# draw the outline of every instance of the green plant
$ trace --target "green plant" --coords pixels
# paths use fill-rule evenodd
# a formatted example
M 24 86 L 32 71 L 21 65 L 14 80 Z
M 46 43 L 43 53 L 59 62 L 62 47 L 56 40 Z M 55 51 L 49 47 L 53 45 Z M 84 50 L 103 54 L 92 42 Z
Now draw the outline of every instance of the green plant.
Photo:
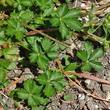
M 50 71 L 46 71 L 45 74 L 39 75 L 37 79 L 36 80 L 41 84 L 45 86 L 44 90 L 43 91 L 46 96 L 49 97 L 54 96 L 52 95 L 56 94 L 56 90 L 62 91 L 65 85 L 66 87 L 67 83 L 68 82 L 65 82 L 64 77 L 61 73 L 61 72 L 52 71 L 54 72 Z
M 24 100 L 28 99 L 28 105 L 31 106 L 35 106 L 40 104 L 44 104 L 48 102 L 48 99 L 41 96 L 43 95 L 40 93 L 42 90 L 43 86 L 37 86 L 35 82 L 31 79 L 29 79 L 25 81 L 23 85 L 24 85 L 24 89 L 19 89 L 17 92 L 17 94 L 20 99 L 24 99 Z
M 64 96 L 64 100 L 69 101 L 73 98 L 72 97 L 71 94 L 67 94 L 65 95 Z
M 64 75 L 56 68 L 54 72 L 50 68 L 50 62 L 55 60 L 59 58 L 61 50 L 66 50 L 69 46 L 69 44 L 64 42 L 65 38 L 66 39 L 72 38 L 73 32 L 79 32 L 81 31 L 87 34 L 91 35 L 101 26 L 103 26 L 105 34 L 102 38 L 100 37 L 101 40 L 99 42 L 95 37 L 95 41 L 102 43 L 107 50 L 109 44 L 108 40 L 109 28 L 109 20 L 110 22 L 109 14 L 107 14 L 102 22 L 98 26 L 92 23 L 98 19 L 93 13 L 96 5 L 93 5 L 89 13 L 89 23 L 87 23 L 86 28 L 87 29 L 83 28 L 83 22 L 79 18 L 81 14 L 80 11 L 82 10 L 79 8 L 75 8 L 69 9 L 67 5 L 63 4 L 56 6 L 56 2 L 60 2 L 60 0 L 0 0 L 0 28 L 1 26 L 0 35 L 0 88 L 6 88 L 10 82 L 10 77 L 5 76 L 19 64 L 20 66 L 24 64 L 29 67 L 37 68 L 43 71 L 44 73 L 40 75 L 36 74 L 37 76 L 36 80 L 34 79 L 28 79 L 23 83 L 23 87 L 17 89 L 10 93 L 10 97 L 16 102 L 20 105 L 20 100 L 27 100 L 28 105 L 34 110 L 47 110 L 44 106 L 48 101 L 49 97 L 55 95 L 57 90 L 62 92 L 67 83 L 64 78 Z M 79 63 L 78 61 L 73 62 L 73 60 L 66 55 L 62 55 L 63 59 L 64 57 L 65 64 L 62 66 L 65 72 L 69 71 L 74 73 L 77 68 L 81 67 L 81 69 L 85 71 L 89 71 L 92 67 L 97 70 L 101 69 L 102 65 L 99 61 L 94 61 L 103 56 L 103 52 L 102 48 L 98 48 L 93 51 L 93 44 L 88 41 L 84 43 L 84 50 L 77 51 L 77 56 L 83 61 Z M 64 96 L 65 100 L 70 99 L 70 95 Z M 76 78 L 76 76 L 72 75 L 67 75 L 71 78 Z M 64 0 L 68 3 L 72 0 Z M 46 32 L 45 36 L 42 32 Z M 35 68 L 34 72 L 37 73 Z M 43 38 L 46 36 L 48 38 Z
M 95 60 L 102 57 L 104 53 L 103 52 L 102 48 L 98 48 L 93 51 L 93 45 L 89 42 L 85 42 L 84 45 L 85 50 L 84 48 L 84 50 L 80 50 L 77 52 L 77 56 L 84 62 L 80 65 L 82 66 L 81 69 L 85 71 L 90 71 L 91 67 L 92 67 L 97 70 L 99 70 L 103 67 L 102 66 L 101 62 L 95 61 L 93 60 Z

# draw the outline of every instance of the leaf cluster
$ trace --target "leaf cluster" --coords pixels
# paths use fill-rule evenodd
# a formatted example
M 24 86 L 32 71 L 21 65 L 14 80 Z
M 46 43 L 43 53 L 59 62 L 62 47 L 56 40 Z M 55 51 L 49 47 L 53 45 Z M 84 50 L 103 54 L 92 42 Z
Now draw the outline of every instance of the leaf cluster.
M 32 107 L 34 107 L 40 104 L 42 104 L 42 105 L 47 103 L 48 101 L 48 97 L 50 97 L 54 95 L 55 95 L 56 91 L 57 90 L 58 90 L 62 91 L 65 85 L 66 87 L 67 83 L 64 79 L 64 75 L 63 77 L 62 73 L 54 71 L 47 71 L 43 74 L 38 76 L 38 79 L 37 77 L 35 82 L 33 79 L 29 79 L 25 80 L 23 85 L 24 87 L 24 89 L 20 88 L 22 89 L 18 89 L 14 91 L 10 94 L 10 97 L 14 97 L 14 96 L 18 95 L 19 98 L 24 100 L 28 100 L 28 105 Z M 37 83 L 38 81 L 39 83 L 39 84 Z
M 101 62 L 95 61 L 93 60 L 97 60 L 97 59 L 102 57 L 104 55 L 103 50 L 102 48 L 98 48 L 93 51 L 93 47 L 92 43 L 91 43 L 87 41 L 87 42 L 84 43 L 84 48 L 86 49 L 77 51 L 77 56 L 84 62 L 80 65 L 82 66 L 81 69 L 85 71 L 90 71 L 91 67 L 97 70 L 99 70 L 103 67 L 102 66 Z

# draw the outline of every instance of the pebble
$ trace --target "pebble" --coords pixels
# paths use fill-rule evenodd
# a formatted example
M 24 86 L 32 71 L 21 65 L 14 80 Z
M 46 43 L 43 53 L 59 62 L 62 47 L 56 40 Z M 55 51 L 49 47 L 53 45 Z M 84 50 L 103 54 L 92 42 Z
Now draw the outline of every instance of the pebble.
M 102 84 L 102 89 L 104 92 L 108 92 L 109 91 L 110 93 L 110 85 L 104 84 Z
M 108 79 L 106 80 L 110 81 L 110 76 L 106 78 Z
M 85 99 L 85 95 L 83 94 L 79 94 L 78 96 L 80 100 L 84 100 Z
M 87 79 L 86 78 L 85 82 L 87 86 L 90 84 L 91 80 Z
M 107 92 L 106 100 L 109 100 L 110 98 L 110 92 Z

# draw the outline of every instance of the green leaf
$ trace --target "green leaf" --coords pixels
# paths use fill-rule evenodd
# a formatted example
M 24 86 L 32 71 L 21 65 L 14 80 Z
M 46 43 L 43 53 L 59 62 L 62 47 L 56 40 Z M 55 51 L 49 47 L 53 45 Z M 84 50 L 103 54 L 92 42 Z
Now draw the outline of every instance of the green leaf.
M 6 31 L 8 35 L 14 36 L 15 35 L 17 37 L 15 38 L 19 40 L 23 38 L 23 34 L 27 32 L 26 31 L 24 27 L 22 25 L 21 21 L 12 19 L 11 17 L 7 22 L 9 27 L 8 27 Z M 17 34 L 15 34 L 15 33 L 16 33 Z
M 47 54 L 50 59 L 54 60 L 58 58 L 58 53 L 55 51 L 49 51 Z
M 3 82 L 6 76 L 6 74 L 4 70 L 0 69 L 0 83 Z
M 78 66 L 77 67 L 77 62 L 73 63 L 72 63 L 63 70 L 68 71 L 75 71 L 75 70 Z
M 3 51 L 5 59 L 9 60 L 10 62 L 15 61 L 17 61 L 19 57 L 19 51 L 18 47 L 12 46 L 14 47 L 9 47 L 3 50 L 5 51 Z
M 68 101 L 72 100 L 72 98 L 71 94 L 67 94 L 65 95 L 64 96 L 64 100 Z
M 60 25 L 60 21 L 58 17 L 54 16 L 56 17 L 52 17 L 50 20 L 51 25 L 52 23 L 52 26 L 56 27 Z
M 7 69 L 11 70 L 15 69 L 15 68 L 17 64 L 16 62 L 11 62 L 7 68 Z
M 36 86 L 35 82 L 31 79 L 28 79 L 24 82 L 23 86 L 24 84 L 24 89 L 30 93 L 33 91 L 35 84 Z
M 85 71 L 90 71 L 91 68 L 90 63 L 91 62 L 85 62 L 84 64 L 83 62 L 81 69 Z
M 19 15 L 21 17 L 22 21 L 24 21 L 28 22 L 32 19 L 33 15 L 33 12 L 28 9 L 25 11 L 21 11 Z
M 44 104 L 48 102 L 48 99 L 46 99 L 42 97 L 39 96 L 41 95 L 35 94 L 34 95 L 29 97 L 28 100 L 28 105 L 32 106 L 30 107 L 36 106 L 40 104 Z
M 84 47 L 87 52 L 88 56 L 88 60 L 89 59 L 91 52 L 92 54 L 93 47 L 92 43 L 91 43 L 87 41 L 88 42 L 84 42 Z
M 0 36 L 0 46 L 5 43 L 6 43 L 6 39 L 5 38 L 1 38 Z
M 89 60 L 95 60 L 102 57 L 104 54 L 102 48 L 99 48 L 95 49 L 91 55 Z
M 44 85 L 47 83 L 48 77 L 47 78 L 46 74 L 42 74 L 41 76 L 40 74 L 36 80 L 41 84 Z M 43 79 L 43 80 L 42 81 L 42 79 Z
M 43 91 L 44 93 L 47 97 L 51 97 L 56 94 L 56 91 L 50 84 L 46 84 L 46 85 Z
M 36 80 L 41 84 L 45 85 L 45 87 L 44 91 L 46 96 L 49 97 L 54 95 L 56 91 L 57 90 L 58 90 L 62 91 L 65 85 L 66 87 L 67 84 L 65 80 L 64 81 L 64 77 L 60 72 L 52 71 L 48 71 L 50 70 L 46 71 L 47 72 L 43 74 L 38 76 L 38 78 Z
M 62 17 L 66 15 L 69 10 L 68 11 L 68 6 L 67 6 L 64 4 L 62 5 L 58 8 L 57 13 L 60 18 L 61 20 L 62 18 Z
M 49 8 L 44 10 L 43 17 L 49 16 L 54 10 L 54 8 L 52 7 Z
M 79 50 L 78 52 L 77 50 L 77 55 L 81 60 L 86 61 L 88 60 L 88 55 L 86 51 L 84 50 Z
M 33 95 L 32 97 L 31 95 L 28 99 L 28 105 L 30 105 L 32 107 L 37 105 L 41 103 L 38 102 L 38 100 L 34 99 Z
M 97 70 L 101 70 L 102 66 L 101 62 L 93 61 L 92 60 L 89 64 L 94 68 Z
M 68 9 L 68 6 L 67 6 L 64 4 L 60 6 L 60 8 L 59 6 L 57 10 L 50 20 L 50 21 L 53 27 L 54 25 L 55 27 L 59 26 L 59 30 L 62 36 L 62 38 L 69 38 L 67 37 L 70 33 L 70 30 L 73 29 L 76 31 L 80 31 L 81 30 L 83 25 L 80 20 L 78 20 L 79 15 L 80 17 L 80 10 L 76 9 L 77 8 L 72 9 Z
M 53 43 L 53 42 L 49 40 L 51 39 L 46 38 L 44 38 L 41 43 L 43 48 L 47 53 L 48 50 L 49 52 L 52 47 Z
M 22 99 L 28 99 L 29 95 L 27 91 L 23 89 L 20 89 L 17 93 L 19 98 Z
M 52 0 L 36 0 L 36 4 L 39 6 L 41 10 L 49 9 L 50 7 L 54 6 Z
M 64 87 L 63 86 L 60 82 L 57 82 L 57 83 L 53 81 L 52 83 L 56 89 L 62 92 Z
M 69 33 L 69 30 L 63 22 L 61 22 L 59 29 L 60 33 L 61 32 L 63 40 L 65 38 L 66 38 Z
M 37 106 L 33 107 L 32 106 L 32 110 L 50 110 L 48 109 L 44 106 L 39 107 Z
M 64 19 L 77 18 L 80 16 L 80 11 L 78 9 L 74 8 L 75 9 L 71 9 L 68 11 L 69 12 L 65 14 L 67 15 L 63 16 L 63 20 Z
M 67 25 L 72 29 L 77 30 L 75 31 L 80 31 L 81 30 L 83 25 L 80 20 L 74 19 L 63 19 L 63 22 Z
M 40 55 L 37 60 L 37 63 L 39 67 L 43 70 L 46 70 L 47 69 L 49 65 L 48 61 L 49 61 L 45 55 Z
M 5 68 L 7 68 L 9 65 L 9 61 L 4 59 L 5 60 L 0 60 L 0 67 Z
M 31 0 L 21 0 L 21 4 L 28 7 L 31 7 L 33 4 Z

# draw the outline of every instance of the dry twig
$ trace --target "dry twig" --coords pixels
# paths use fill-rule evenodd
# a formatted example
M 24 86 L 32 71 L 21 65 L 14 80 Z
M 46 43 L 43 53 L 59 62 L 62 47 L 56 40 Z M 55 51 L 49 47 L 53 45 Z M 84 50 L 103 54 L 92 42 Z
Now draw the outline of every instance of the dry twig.
M 57 61 L 61 69 L 62 73 L 66 76 L 68 80 L 72 82 L 75 86 L 84 92 L 88 95 L 96 99 L 108 102 L 110 102 L 110 100 L 107 100 L 103 98 L 99 97 L 96 96 L 90 93 L 81 87 L 69 78 L 64 71 L 60 63 L 59 59 L 57 59 Z

